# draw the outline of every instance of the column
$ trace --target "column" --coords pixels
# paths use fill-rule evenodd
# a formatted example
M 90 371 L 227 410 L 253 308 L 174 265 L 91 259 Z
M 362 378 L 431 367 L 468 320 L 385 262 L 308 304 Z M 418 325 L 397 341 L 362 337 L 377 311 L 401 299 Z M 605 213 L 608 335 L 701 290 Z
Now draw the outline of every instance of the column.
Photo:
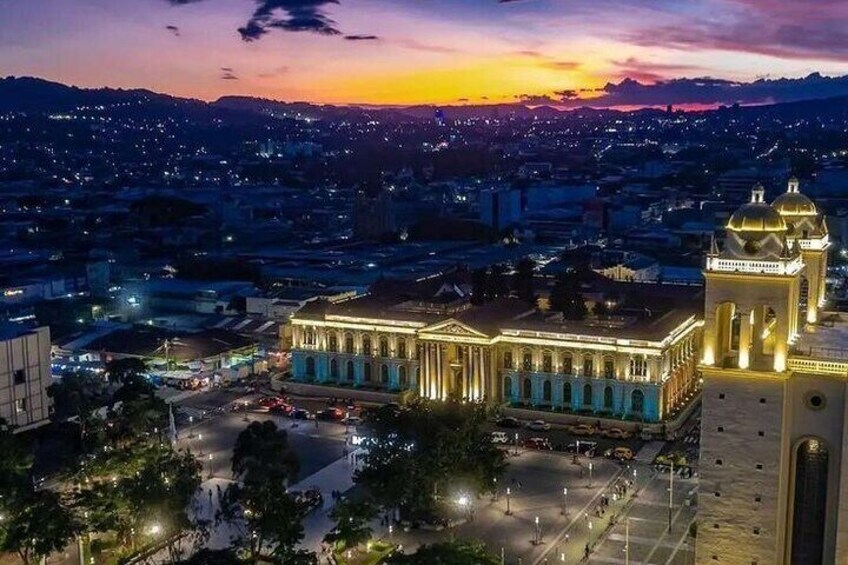
M 482 399 L 485 394 L 485 368 L 484 347 L 480 346 L 478 349 L 478 363 L 477 386 L 477 400 Z
M 738 367 L 742 369 L 747 369 L 750 365 L 750 356 L 752 328 L 751 325 L 751 312 L 739 311 L 740 319 L 740 324 L 738 358 Z

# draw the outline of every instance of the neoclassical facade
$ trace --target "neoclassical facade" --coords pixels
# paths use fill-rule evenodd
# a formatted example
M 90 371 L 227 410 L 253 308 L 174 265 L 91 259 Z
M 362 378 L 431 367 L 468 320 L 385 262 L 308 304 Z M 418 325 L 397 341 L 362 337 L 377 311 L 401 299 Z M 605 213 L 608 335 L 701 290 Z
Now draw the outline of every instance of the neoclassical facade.
M 724 246 L 713 245 L 704 269 L 706 284 L 704 342 L 700 367 L 704 380 L 696 563 L 819 565 L 848 562 L 848 444 L 848 316 L 826 311 L 825 279 L 829 244 L 826 222 L 814 203 L 800 193 L 797 179 L 791 179 L 786 192 L 769 205 L 760 186 L 753 189 L 751 201 L 735 212 L 729 220 Z
M 374 295 L 333 305 L 320 305 L 302 310 L 292 319 L 294 339 L 293 372 L 294 380 L 399 391 L 412 390 L 427 398 L 443 398 L 453 394 L 465 399 L 504 403 L 543 410 L 566 411 L 658 423 L 683 405 L 697 387 L 696 368 L 703 321 L 689 309 L 659 309 L 635 308 L 605 319 L 569 322 L 552 314 L 540 312 L 516 299 L 502 300 L 482 306 L 472 306 L 466 298 L 440 288 L 436 294 L 422 298 L 396 297 L 396 302 Z

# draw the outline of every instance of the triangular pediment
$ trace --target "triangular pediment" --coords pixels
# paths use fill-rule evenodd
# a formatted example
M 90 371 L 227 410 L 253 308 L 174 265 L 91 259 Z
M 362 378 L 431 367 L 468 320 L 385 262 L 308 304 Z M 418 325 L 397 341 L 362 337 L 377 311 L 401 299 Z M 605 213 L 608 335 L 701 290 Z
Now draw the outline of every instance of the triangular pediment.
M 471 327 L 466 324 L 451 318 L 423 328 L 419 330 L 419 333 L 442 335 L 475 337 L 487 338 L 487 335 Z

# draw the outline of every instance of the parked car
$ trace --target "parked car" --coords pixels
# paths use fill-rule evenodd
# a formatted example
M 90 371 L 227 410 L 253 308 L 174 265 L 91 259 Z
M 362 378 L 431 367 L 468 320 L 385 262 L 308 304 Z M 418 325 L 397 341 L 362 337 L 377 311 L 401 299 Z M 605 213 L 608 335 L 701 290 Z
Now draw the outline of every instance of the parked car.
M 290 417 L 294 419 L 301 420 L 311 420 L 315 419 L 315 415 L 309 412 L 308 410 L 300 408 L 296 408 L 290 412 Z
M 319 411 L 316 415 L 317 419 L 328 421 L 340 421 L 344 419 L 345 415 L 344 411 L 340 409 L 336 408 L 329 408 L 324 410 Z
M 529 449 L 544 450 L 553 450 L 552 446 L 550 442 L 547 438 L 535 437 L 526 439 L 524 443 L 524 447 Z
M 259 399 L 258 403 L 261 407 L 270 409 L 276 406 L 284 403 L 283 399 L 279 397 L 275 397 L 267 396 Z
M 594 435 L 596 431 L 594 427 L 588 424 L 578 424 L 570 427 L 568 430 L 572 435 L 583 436 L 590 436 Z
M 491 440 L 493 444 L 500 445 L 504 445 L 508 443 L 509 439 L 506 433 L 502 431 L 492 431 L 491 434 Z
M 601 430 L 601 434 L 606 437 L 612 439 L 626 439 L 630 438 L 632 434 L 629 432 L 620 428 L 610 428 L 602 431 Z
M 520 421 L 513 417 L 504 417 L 499 419 L 495 424 L 499 427 L 508 428 L 516 428 L 521 427 Z
M 269 408 L 269 412 L 273 414 L 280 414 L 285 416 L 289 416 L 294 409 L 292 405 L 285 403 L 281 403 L 273 406 Z
M 634 457 L 634 452 L 628 447 L 621 447 L 611 448 L 606 450 L 604 454 L 606 457 L 614 459 L 621 461 L 631 461 Z
M 551 425 L 543 420 L 536 420 L 529 422 L 526 426 L 527 428 L 534 431 L 547 431 L 551 429 Z

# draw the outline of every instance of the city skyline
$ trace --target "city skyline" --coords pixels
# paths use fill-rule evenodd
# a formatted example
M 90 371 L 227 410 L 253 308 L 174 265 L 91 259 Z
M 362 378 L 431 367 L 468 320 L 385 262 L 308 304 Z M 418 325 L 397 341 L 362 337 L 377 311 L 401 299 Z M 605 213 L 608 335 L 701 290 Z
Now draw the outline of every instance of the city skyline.
M 544 0 L 458 2 L 442 0 L 424 2 L 296 0 L 152 0 L 126 2 L 45 0 L 37 5 L 9 0 L 0 27 L 0 67 L 5 75 L 37 76 L 85 87 L 141 88 L 208 100 L 234 94 L 319 103 L 374 105 L 524 103 L 531 105 L 628 107 L 668 103 L 700 107 L 736 101 L 750 105 L 780 100 L 780 88 L 770 81 L 784 77 L 799 79 L 815 72 L 834 77 L 848 73 L 848 35 L 836 25 L 848 15 L 848 6 L 818 1 L 812 8 L 782 1 L 707 0 L 686 4 L 622 0 L 596 5 Z

